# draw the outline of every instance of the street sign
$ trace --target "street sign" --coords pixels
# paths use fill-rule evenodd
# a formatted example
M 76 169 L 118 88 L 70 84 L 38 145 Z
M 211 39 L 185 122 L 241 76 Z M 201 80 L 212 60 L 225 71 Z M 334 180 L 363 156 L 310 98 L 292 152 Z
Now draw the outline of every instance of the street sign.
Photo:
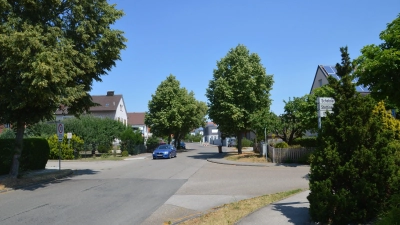
M 61 123 L 57 123 L 57 133 L 59 142 L 62 142 L 64 135 L 64 124 Z
M 67 139 L 71 139 L 72 137 L 72 133 L 68 132 L 67 135 Z
M 331 111 L 333 108 L 333 104 L 334 106 L 335 100 L 333 98 L 329 97 L 318 97 L 317 100 L 317 107 L 318 111 L 322 110 L 324 111 L 326 110 Z
M 329 97 L 318 97 L 317 99 L 317 103 L 318 117 L 326 117 L 326 112 L 333 113 L 333 108 L 335 101 L 333 98 Z

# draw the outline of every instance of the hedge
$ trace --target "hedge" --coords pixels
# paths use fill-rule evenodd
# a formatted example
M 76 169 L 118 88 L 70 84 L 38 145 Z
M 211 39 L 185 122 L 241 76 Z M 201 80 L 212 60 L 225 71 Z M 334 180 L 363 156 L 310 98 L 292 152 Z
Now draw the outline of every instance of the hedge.
M 23 140 L 23 149 L 22 154 L 20 158 L 20 171 L 44 169 L 47 163 L 50 151 L 50 148 L 46 139 L 40 138 L 28 138 Z M 15 139 L 0 139 L 0 175 L 7 174 L 11 171 L 10 170 L 14 153 Z

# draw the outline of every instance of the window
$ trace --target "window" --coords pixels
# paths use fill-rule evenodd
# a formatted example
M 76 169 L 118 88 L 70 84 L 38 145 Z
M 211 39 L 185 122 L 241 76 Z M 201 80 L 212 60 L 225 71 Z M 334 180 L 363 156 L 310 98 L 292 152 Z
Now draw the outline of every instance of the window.
M 322 79 L 320 79 L 319 81 L 318 79 L 319 85 L 320 88 L 322 85 Z

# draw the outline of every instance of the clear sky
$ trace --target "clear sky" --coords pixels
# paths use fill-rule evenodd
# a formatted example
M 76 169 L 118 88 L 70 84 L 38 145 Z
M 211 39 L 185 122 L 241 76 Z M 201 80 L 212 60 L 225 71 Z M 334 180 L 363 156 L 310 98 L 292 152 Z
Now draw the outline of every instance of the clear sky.
M 268 74 L 273 74 L 274 82 L 271 93 L 272 104 L 270 109 L 277 114 L 283 113 L 284 101 L 292 97 L 300 97 L 309 93 L 318 65 L 334 65 L 341 60 L 339 48 L 347 45 L 352 59 L 360 55 L 361 48 L 367 44 L 380 44 L 379 33 L 386 29 L 387 23 L 392 22 L 400 12 L 400 0 L 237 0 L 203 0 L 199 1 L 181 0 L 109 0 L 109 2 L 117 4 L 116 8 L 124 10 L 125 16 L 116 23 L 114 28 L 124 31 L 128 40 L 126 49 L 122 51 L 121 59 L 107 76 L 102 76 L 103 82 L 93 83 L 92 95 L 105 95 L 108 90 L 114 90 L 116 94 L 122 94 L 128 112 L 144 112 L 148 110 L 148 103 L 158 86 L 169 74 L 173 74 L 187 90 L 194 92 L 197 99 L 206 102 L 205 92 L 216 68 L 216 62 L 225 56 L 230 49 L 242 44 L 261 57 L 262 63 Z

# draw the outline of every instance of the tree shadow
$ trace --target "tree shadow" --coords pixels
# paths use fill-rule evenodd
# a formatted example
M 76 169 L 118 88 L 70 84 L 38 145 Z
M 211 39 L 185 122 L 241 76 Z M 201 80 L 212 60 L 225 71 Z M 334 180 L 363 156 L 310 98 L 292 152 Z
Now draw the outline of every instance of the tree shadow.
M 56 184 L 69 181 L 73 177 L 84 175 L 94 175 L 99 172 L 92 170 L 88 169 L 76 170 L 68 170 L 70 169 L 64 170 L 48 169 L 46 170 L 29 171 L 29 173 L 24 175 L 20 178 L 16 179 L 9 178 L 5 178 L 0 180 L 0 184 L 4 185 L 3 190 L 17 190 L 34 191 L 41 188 L 44 188 L 51 184 Z
M 284 203 L 278 203 L 272 204 L 274 210 L 279 211 L 286 217 L 288 218 L 288 222 L 298 225 L 310 224 L 311 220 L 309 216 L 309 207 L 305 206 L 300 206 L 298 205 L 308 204 L 308 202 L 288 202 Z
M 215 152 L 200 152 L 195 155 L 186 156 L 195 159 L 207 160 L 208 159 L 212 158 L 216 159 L 220 159 L 224 158 L 228 154 L 227 152 L 219 153 L 218 150 L 214 153 Z

